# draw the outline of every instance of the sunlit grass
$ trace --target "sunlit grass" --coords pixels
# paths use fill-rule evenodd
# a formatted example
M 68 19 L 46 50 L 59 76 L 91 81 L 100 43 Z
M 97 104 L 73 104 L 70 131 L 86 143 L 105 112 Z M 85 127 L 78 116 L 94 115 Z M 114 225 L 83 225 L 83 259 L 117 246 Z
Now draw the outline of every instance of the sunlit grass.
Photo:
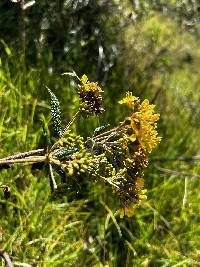
M 100 266 L 166 266 L 200 266 L 200 254 L 198 247 L 200 230 L 199 225 L 199 180 L 194 177 L 189 177 L 187 203 L 183 208 L 183 201 L 185 189 L 185 177 L 159 171 L 157 166 L 169 169 L 175 169 L 179 172 L 199 173 L 199 163 L 165 162 L 153 162 L 147 171 L 145 177 L 148 190 L 148 199 L 141 207 L 136 210 L 133 218 L 120 219 L 113 216 L 112 209 L 116 202 L 104 186 L 91 184 L 89 192 L 85 192 L 85 198 L 69 200 L 67 196 L 63 199 L 52 201 L 50 197 L 50 190 L 46 171 L 44 167 L 33 168 L 29 166 L 16 166 L 6 170 L 1 170 L 0 182 L 8 184 L 11 189 L 11 196 L 8 200 L 4 199 L 2 190 L 0 193 L 0 247 L 8 252 L 16 267 L 23 263 L 30 264 L 34 266 Z M 0 89 L 1 94 L 0 99 L 0 140 L 1 144 L 0 151 L 1 158 L 11 154 L 37 148 L 42 141 L 43 127 L 40 118 L 44 113 L 47 123 L 51 120 L 49 105 L 42 88 L 39 96 L 38 82 L 35 75 L 28 73 L 26 79 L 17 68 L 10 74 L 9 67 L 5 65 L 1 70 Z M 169 131 L 164 132 L 162 143 L 156 156 L 165 157 L 174 157 L 183 150 L 185 155 L 191 155 L 194 145 L 198 143 L 199 137 L 198 132 L 188 123 L 183 114 L 181 123 L 177 123 L 178 131 L 174 130 L 173 118 L 163 121 L 171 127 Z M 63 84 L 63 77 L 59 77 L 56 87 Z M 67 91 L 68 101 L 72 92 Z M 70 110 L 68 105 L 62 109 Z M 48 76 L 40 79 L 47 81 Z M 29 86 L 25 87 L 24 78 Z M 200 150 L 195 147 L 194 153 Z M 69 105 L 74 105 L 72 100 Z M 0 265 L 4 266 L 3 260 Z

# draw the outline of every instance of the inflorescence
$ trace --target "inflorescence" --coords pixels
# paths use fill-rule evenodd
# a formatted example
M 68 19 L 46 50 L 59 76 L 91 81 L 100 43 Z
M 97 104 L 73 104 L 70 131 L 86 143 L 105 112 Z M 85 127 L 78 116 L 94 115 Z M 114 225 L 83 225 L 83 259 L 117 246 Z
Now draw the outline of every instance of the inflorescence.
M 52 191 L 56 191 L 58 187 L 53 171 L 54 167 L 59 168 L 65 175 L 65 179 L 60 182 L 66 185 L 66 189 L 73 185 L 73 180 L 82 181 L 86 179 L 94 181 L 100 181 L 111 186 L 114 195 L 119 199 L 121 206 L 117 213 L 121 215 L 132 216 L 135 208 L 146 198 L 146 189 L 144 189 L 144 170 L 148 164 L 148 154 L 157 147 L 161 139 L 158 135 L 157 130 L 157 122 L 159 119 L 159 114 L 155 113 L 155 105 L 150 104 L 148 100 L 141 101 L 138 97 L 133 96 L 131 92 L 127 92 L 126 96 L 118 103 L 127 105 L 130 111 L 130 116 L 113 128 L 102 132 L 95 130 L 92 136 L 85 139 L 71 130 L 71 126 L 79 115 L 85 117 L 101 114 L 103 112 L 102 103 L 102 90 L 98 83 L 89 81 L 86 75 L 83 75 L 78 86 L 78 93 L 80 101 L 79 109 L 75 115 L 64 130 L 61 129 L 59 103 L 55 95 L 48 88 L 51 98 L 53 124 L 58 135 L 57 141 L 48 149 L 32 151 L 15 156 L 8 157 L 0 160 L 0 165 L 28 162 L 33 163 L 38 161 L 47 163 L 50 168 L 50 183 Z

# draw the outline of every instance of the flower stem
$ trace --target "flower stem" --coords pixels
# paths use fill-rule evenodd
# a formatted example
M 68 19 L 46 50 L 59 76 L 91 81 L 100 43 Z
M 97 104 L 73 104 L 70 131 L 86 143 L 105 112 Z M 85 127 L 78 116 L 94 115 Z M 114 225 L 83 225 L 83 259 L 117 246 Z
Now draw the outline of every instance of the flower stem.
M 29 151 L 27 152 L 19 153 L 15 155 L 10 156 L 0 159 L 0 161 L 4 160 L 8 161 L 6 160 L 22 159 L 33 156 L 38 156 L 44 153 L 45 150 L 43 149 L 38 149 L 36 150 Z
M 50 163 L 49 166 L 49 170 L 50 176 L 49 174 L 50 178 L 50 183 L 51 191 L 54 192 L 54 190 L 58 189 L 57 188 L 57 184 L 54 177 L 52 165 Z
M 30 157 L 21 158 L 9 159 L 5 158 L 0 160 L 0 166 L 6 164 L 10 165 L 8 164 L 23 163 L 30 163 L 45 162 L 47 160 L 47 156 L 28 156 Z
M 67 125 L 64 129 L 62 134 L 62 138 L 63 137 L 65 133 L 71 126 L 74 122 L 78 116 L 80 112 L 80 110 L 78 110 Z
M 53 145 L 50 150 L 51 153 L 56 147 L 60 139 L 64 136 L 66 132 L 71 126 L 74 122 L 78 116 L 80 112 L 80 110 L 78 110 L 67 125 L 64 129 L 62 134 L 58 141 L 55 143 Z
M 95 136 L 94 138 L 93 136 L 93 140 L 97 141 L 102 140 L 106 137 L 110 135 L 110 134 L 114 132 L 118 132 L 121 127 L 122 129 L 122 127 L 124 124 L 124 122 L 119 125 L 119 126 L 107 131 Z

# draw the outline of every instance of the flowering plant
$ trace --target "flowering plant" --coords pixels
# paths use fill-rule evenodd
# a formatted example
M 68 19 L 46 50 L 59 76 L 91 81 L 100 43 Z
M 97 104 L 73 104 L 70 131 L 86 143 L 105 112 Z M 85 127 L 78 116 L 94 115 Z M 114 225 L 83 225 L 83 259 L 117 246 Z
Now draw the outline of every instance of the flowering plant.
M 146 199 L 143 176 L 144 176 L 144 169 L 148 164 L 148 155 L 157 146 L 161 139 L 158 135 L 156 128 L 160 115 L 154 112 L 155 105 L 149 104 L 148 99 L 141 102 L 138 97 L 133 96 L 129 91 L 124 98 L 118 104 L 126 104 L 130 110 L 130 116 L 113 128 L 105 131 L 104 127 L 100 127 L 96 129 L 91 136 L 85 139 L 71 130 L 72 125 L 78 116 L 89 117 L 87 116 L 98 115 L 103 112 L 101 94 L 103 91 L 97 82 L 90 82 L 85 74 L 80 78 L 76 76 L 79 80 L 79 85 L 77 91 L 80 101 L 78 110 L 66 127 L 62 131 L 61 124 L 59 101 L 53 92 L 48 88 L 51 99 L 51 108 L 54 130 L 57 135 L 57 139 L 51 146 L 44 149 L 35 150 L 4 158 L 0 160 L 0 166 L 6 167 L 15 163 L 26 163 L 45 162 L 49 167 L 51 189 L 54 194 L 59 192 L 62 187 L 62 194 L 65 194 L 75 186 L 76 181 L 83 181 L 87 179 L 103 182 L 110 185 L 115 196 L 120 200 L 121 206 L 117 213 L 122 215 L 132 216 L 136 206 L 140 204 L 142 200 Z M 64 178 L 57 182 L 54 173 L 58 169 L 64 174 Z M 4 184 L 3 188 L 5 193 L 9 190 Z

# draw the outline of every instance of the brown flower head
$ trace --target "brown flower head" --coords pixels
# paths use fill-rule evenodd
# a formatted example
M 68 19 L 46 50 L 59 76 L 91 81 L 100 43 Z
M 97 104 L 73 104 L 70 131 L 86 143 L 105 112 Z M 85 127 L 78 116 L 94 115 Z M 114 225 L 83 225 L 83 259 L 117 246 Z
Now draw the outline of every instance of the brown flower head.
M 81 79 L 81 84 L 79 87 L 79 91 L 78 91 L 81 101 L 80 108 L 82 112 L 83 115 L 88 116 L 94 114 L 98 115 L 103 112 L 104 109 L 101 106 L 102 98 L 100 94 L 102 92 L 103 92 L 97 82 L 90 82 L 87 77 L 86 75 L 83 75 Z

